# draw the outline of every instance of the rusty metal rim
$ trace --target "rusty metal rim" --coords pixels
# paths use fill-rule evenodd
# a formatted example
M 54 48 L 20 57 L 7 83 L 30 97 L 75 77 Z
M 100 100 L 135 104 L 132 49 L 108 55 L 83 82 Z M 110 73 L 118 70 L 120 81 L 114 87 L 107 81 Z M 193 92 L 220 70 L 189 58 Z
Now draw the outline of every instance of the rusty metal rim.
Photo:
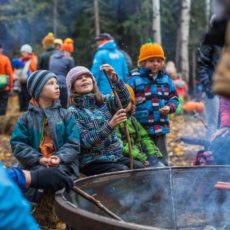
M 64 190 L 63 190 L 56 194 L 55 199 L 56 203 L 55 205 L 56 210 L 60 213 L 61 208 L 65 210 L 67 212 L 62 216 L 66 216 L 70 214 L 75 214 L 79 217 L 87 218 L 99 223 L 106 223 L 112 225 L 110 226 L 125 228 L 123 229 L 145 230 L 159 230 L 163 228 L 161 228 L 146 226 L 128 222 L 120 222 L 111 218 L 102 216 L 79 208 L 76 208 L 72 206 L 65 201 L 64 192 Z M 220 168 L 229 168 L 230 166 L 230 165 L 218 166 L 220 165 L 212 165 L 210 166 L 204 166 L 182 167 L 175 167 L 153 168 L 148 168 L 144 169 L 130 170 L 115 172 L 96 175 L 76 180 L 75 185 L 84 183 L 86 181 L 95 179 L 99 178 L 103 178 L 109 176 L 120 176 L 124 174 L 128 176 L 129 175 L 133 173 L 139 172 L 152 171 L 181 170 L 189 169 L 194 170 L 204 168 L 202 169 L 207 169 L 207 168 L 211 169 Z
M 163 230 L 165 229 L 155 227 L 151 227 L 128 222 L 120 222 L 111 218 L 106 217 L 95 214 L 82 209 L 76 208 L 65 202 L 65 200 L 62 193 L 60 193 L 56 195 L 55 200 L 56 201 L 55 208 L 56 210 L 60 210 L 60 208 L 64 208 L 66 210 L 65 216 L 69 215 L 69 213 L 72 213 L 77 215 L 83 217 L 96 221 L 96 222 L 107 223 L 112 226 L 117 227 L 122 227 L 126 229 L 139 230 Z
M 182 170 L 189 169 L 194 170 L 204 168 L 202 169 L 214 168 L 212 169 L 219 168 L 230 168 L 230 165 L 210 165 L 206 166 L 196 166 L 184 167 L 180 166 L 170 167 L 160 167 L 158 168 L 154 167 L 150 167 L 142 169 L 128 170 L 113 172 L 100 174 L 92 176 L 85 177 L 77 180 L 76 179 L 75 184 L 77 184 L 82 183 L 87 180 L 87 181 L 93 179 L 101 178 L 109 176 L 117 175 L 118 176 L 124 174 L 128 175 L 134 173 L 138 172 L 153 171 L 168 171 L 172 170 L 173 171 L 178 170 Z

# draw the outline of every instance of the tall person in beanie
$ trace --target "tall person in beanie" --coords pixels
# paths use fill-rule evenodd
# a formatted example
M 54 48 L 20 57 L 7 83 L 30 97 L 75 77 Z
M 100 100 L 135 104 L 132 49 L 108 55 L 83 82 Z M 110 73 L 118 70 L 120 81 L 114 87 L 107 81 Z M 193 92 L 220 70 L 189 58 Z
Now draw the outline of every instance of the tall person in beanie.
M 35 171 L 37 173 L 32 174 L 32 187 L 37 186 L 33 184 L 41 184 L 42 180 L 55 190 L 55 179 L 52 180 L 46 177 L 41 178 L 42 170 L 49 168 L 53 169 L 56 173 L 57 170 L 68 178 L 74 179 L 78 176 L 79 170 L 78 160 L 79 150 L 79 133 L 74 119 L 69 111 L 61 108 L 59 101 L 58 101 L 60 93 L 59 87 L 57 84 L 57 78 L 55 74 L 46 70 L 42 70 L 32 73 L 29 77 L 27 83 L 27 88 L 29 93 L 32 98 L 29 105 L 28 111 L 23 114 L 18 120 L 10 141 L 13 153 L 23 168 L 31 171 Z M 39 190 L 35 190 L 29 189 L 27 196 L 30 200 L 36 200 L 40 197 Z M 60 180 L 64 180 L 62 176 Z
M 94 77 L 90 71 L 87 68 L 80 66 L 71 69 L 67 76 L 67 86 L 71 94 L 71 99 L 72 105 L 68 108 L 74 116 L 80 131 L 81 150 L 80 157 L 80 171 L 88 176 L 103 173 L 129 169 L 130 161 L 128 157 L 123 157 L 123 146 L 117 135 L 115 130 L 116 126 L 127 120 L 126 114 L 124 109 L 119 109 L 118 101 L 114 95 L 102 95 L 99 91 Z M 119 79 L 113 68 L 110 65 L 106 64 L 101 67 L 109 76 L 116 90 L 124 108 L 127 106 L 130 100 L 129 92 L 121 79 Z M 138 161 L 134 161 L 134 168 L 140 168 L 144 167 L 142 163 Z
M 39 55 L 38 64 L 38 69 L 43 70 L 48 70 L 49 68 L 49 63 L 50 57 L 53 53 L 55 50 L 54 44 L 55 38 L 53 33 L 49 33 L 43 38 L 42 43 L 44 51 L 44 52 Z
M 58 83 L 60 88 L 60 102 L 63 108 L 67 108 L 68 100 L 68 92 L 66 84 L 66 76 L 69 71 L 75 66 L 74 60 L 71 54 L 74 50 L 73 40 L 70 38 L 66 38 L 61 46 L 61 49 L 56 49 L 56 50 L 53 54 L 50 59 L 49 68 L 50 71 L 56 74 Z M 61 41 L 57 41 L 56 39 L 56 43 Z
M 94 57 L 93 64 L 91 70 L 96 79 L 98 87 L 101 93 L 105 94 L 104 95 L 113 93 L 112 92 L 112 90 L 108 81 L 106 77 L 102 71 L 100 71 L 99 67 L 104 64 L 108 64 L 112 66 L 115 70 L 118 76 L 125 82 L 126 82 L 129 73 L 128 68 L 128 67 L 125 56 L 120 50 L 118 50 L 116 43 L 114 39 L 110 34 L 106 33 L 103 33 L 101 34 L 95 38 L 97 42 L 97 46 L 98 48 L 96 53 Z
M 154 43 L 148 43 L 143 45 L 140 49 L 140 53 L 138 63 L 139 68 L 132 71 L 128 83 L 133 89 L 135 94 L 136 100 L 136 111 L 135 115 L 137 119 L 144 127 L 159 149 L 163 155 L 164 159 L 163 163 L 168 164 L 168 154 L 167 147 L 166 134 L 170 132 L 168 114 L 175 112 L 178 105 L 178 98 L 174 84 L 172 79 L 166 74 L 164 70 L 165 58 L 164 52 L 162 48 L 159 44 Z

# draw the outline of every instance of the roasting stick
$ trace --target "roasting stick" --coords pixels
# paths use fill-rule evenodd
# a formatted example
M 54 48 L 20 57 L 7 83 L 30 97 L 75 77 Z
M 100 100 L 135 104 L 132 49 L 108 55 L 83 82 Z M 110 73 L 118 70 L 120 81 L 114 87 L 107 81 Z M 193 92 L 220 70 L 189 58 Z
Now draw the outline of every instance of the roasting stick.
M 133 164 L 134 164 L 133 162 L 132 147 L 131 141 L 128 129 L 127 122 L 126 120 L 124 123 L 126 137 L 128 142 L 129 155 L 130 159 L 130 169 L 133 170 Z M 123 108 L 119 97 L 115 89 L 114 88 L 110 78 L 109 77 L 105 71 L 103 69 L 103 71 L 105 75 L 108 80 L 113 92 L 113 93 L 115 96 L 118 102 L 118 104 L 121 110 L 122 107 Z
M 92 202 L 98 207 L 105 212 L 110 216 L 117 220 L 121 221 L 125 221 L 123 219 L 118 216 L 113 212 L 102 204 L 99 200 L 96 199 L 92 196 L 85 192 L 81 189 L 75 186 L 71 189 L 73 190 L 77 193 L 79 194 L 88 200 Z
M 218 181 L 215 185 L 214 187 L 217 189 L 228 190 L 230 190 L 230 182 L 228 182 Z

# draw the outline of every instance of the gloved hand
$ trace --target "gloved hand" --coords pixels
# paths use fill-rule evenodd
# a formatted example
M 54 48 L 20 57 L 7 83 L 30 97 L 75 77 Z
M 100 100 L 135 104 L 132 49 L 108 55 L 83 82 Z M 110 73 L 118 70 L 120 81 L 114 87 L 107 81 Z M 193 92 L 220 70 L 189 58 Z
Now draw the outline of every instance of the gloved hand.
M 73 179 L 58 168 L 54 167 L 56 168 L 47 168 L 34 171 L 31 171 L 31 183 L 30 187 L 41 189 L 50 189 L 54 191 L 61 190 L 59 189 L 65 188 L 67 192 L 69 192 L 73 186 Z

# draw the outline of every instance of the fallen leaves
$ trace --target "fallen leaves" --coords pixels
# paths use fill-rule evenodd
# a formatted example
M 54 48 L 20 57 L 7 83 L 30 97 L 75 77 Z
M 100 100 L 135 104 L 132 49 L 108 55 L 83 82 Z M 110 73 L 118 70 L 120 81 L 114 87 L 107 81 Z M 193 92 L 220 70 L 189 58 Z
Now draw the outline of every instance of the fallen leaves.
M 202 138 L 204 135 L 204 126 L 201 121 L 190 115 L 172 115 L 174 116 L 170 116 L 170 122 L 171 132 L 167 135 L 168 145 L 169 154 L 171 163 L 171 165 L 176 166 L 191 166 L 192 160 L 195 156 L 197 151 L 198 151 L 203 148 L 200 146 L 186 144 L 181 141 L 180 140 L 181 137 L 185 136 L 193 138 Z

